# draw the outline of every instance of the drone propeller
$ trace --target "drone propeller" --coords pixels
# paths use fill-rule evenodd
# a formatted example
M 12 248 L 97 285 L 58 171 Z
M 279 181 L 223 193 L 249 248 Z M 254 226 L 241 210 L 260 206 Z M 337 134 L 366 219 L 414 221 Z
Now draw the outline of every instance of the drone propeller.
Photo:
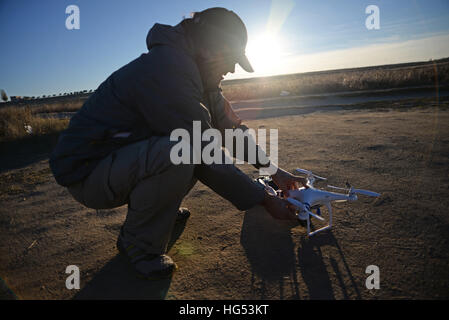
M 265 182 L 263 179 L 258 179 L 258 180 L 265 188 L 268 193 L 274 196 L 277 196 L 277 193 L 275 189 L 266 183 Z
M 304 174 L 313 176 L 318 179 L 325 180 L 326 180 L 328 179 L 314 174 L 310 171 L 309 170 L 297 168 L 296 171 L 300 172 Z
M 380 195 L 381 194 L 372 191 L 361 189 L 355 189 L 351 188 L 349 189 L 345 188 L 337 187 L 330 185 L 328 185 L 329 188 L 333 188 L 334 189 L 348 191 L 351 193 L 356 193 L 368 196 L 379 197 Z
M 305 211 L 310 215 L 311 215 L 319 220 L 324 221 L 324 218 L 316 214 L 315 214 L 312 212 L 308 210 Z
M 349 191 L 349 189 L 340 187 L 333 186 L 331 185 L 327 185 L 327 187 L 339 190 L 348 191 Z
M 324 218 L 315 214 L 309 210 L 299 201 L 295 199 L 291 198 L 287 198 L 287 202 L 288 201 L 292 204 L 297 207 L 301 210 L 314 217 L 318 219 L 319 220 L 324 221 Z
M 368 196 L 379 197 L 380 195 L 381 194 L 372 191 L 360 189 L 352 189 L 352 192 L 365 195 Z

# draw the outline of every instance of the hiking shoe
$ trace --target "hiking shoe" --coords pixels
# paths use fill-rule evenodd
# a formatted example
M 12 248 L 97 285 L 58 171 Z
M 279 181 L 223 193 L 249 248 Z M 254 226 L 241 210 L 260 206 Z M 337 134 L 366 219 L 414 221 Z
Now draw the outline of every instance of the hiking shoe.
M 117 247 L 120 253 L 128 259 L 133 266 L 139 277 L 142 278 L 152 280 L 161 279 L 170 277 L 177 267 L 173 260 L 168 255 L 162 254 L 149 254 L 141 249 L 125 240 L 121 230 L 117 242 Z
M 190 216 L 191 213 L 190 212 L 187 208 L 183 207 L 182 207 L 180 208 L 179 208 L 176 219 L 176 223 L 183 222 L 187 220 Z

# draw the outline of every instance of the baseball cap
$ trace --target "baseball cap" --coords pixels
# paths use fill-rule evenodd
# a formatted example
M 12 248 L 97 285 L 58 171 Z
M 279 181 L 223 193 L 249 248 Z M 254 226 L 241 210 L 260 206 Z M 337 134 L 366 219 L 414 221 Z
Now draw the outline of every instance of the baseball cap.
M 246 46 L 248 38 L 247 34 L 247 30 L 244 23 L 238 15 L 232 11 L 224 8 L 214 7 L 194 14 L 193 19 L 194 23 L 204 30 L 203 34 L 209 38 L 209 42 L 213 43 L 218 46 L 224 45 L 230 50 L 230 54 L 234 57 L 237 63 L 247 72 L 255 72 L 245 53 Z

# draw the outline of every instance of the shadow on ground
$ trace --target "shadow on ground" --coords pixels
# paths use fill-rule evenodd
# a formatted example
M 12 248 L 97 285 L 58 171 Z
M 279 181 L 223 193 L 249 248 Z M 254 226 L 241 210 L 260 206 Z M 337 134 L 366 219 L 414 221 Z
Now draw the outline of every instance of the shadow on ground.
M 2 154 L 0 165 L 0 173 L 9 170 L 25 167 L 34 163 L 48 158 L 56 145 L 60 133 L 54 133 L 45 135 L 28 137 L 11 141 L 0 141 L 0 154 Z
M 362 299 L 356 282 L 348 265 L 341 249 L 331 230 L 316 235 L 311 238 L 301 238 L 297 252 L 298 258 L 298 265 L 304 282 L 307 287 L 309 299 L 315 299 L 324 300 L 335 299 L 335 291 L 338 287 L 339 292 L 342 292 L 343 299 Z M 338 255 L 328 257 L 324 257 L 322 247 L 332 246 L 338 249 Z M 332 283 L 325 261 L 329 261 L 333 274 L 337 278 L 337 283 Z
M 240 240 L 250 264 L 252 273 L 251 285 L 253 293 L 257 298 L 266 299 L 300 299 L 307 294 L 300 292 L 300 286 L 298 281 L 304 281 L 308 292 L 307 299 L 320 299 L 324 300 L 335 299 L 335 288 L 339 289 L 345 299 L 361 299 L 359 290 L 339 245 L 332 232 L 325 232 L 308 239 L 302 236 L 295 252 L 295 243 L 298 239 L 293 239 L 290 229 L 299 225 L 294 222 L 285 222 L 273 220 L 265 210 L 260 207 L 255 207 L 245 213 Z M 338 249 L 339 255 L 328 259 L 323 257 L 322 246 L 332 246 Z M 329 261 L 338 283 L 332 283 L 325 261 Z M 278 288 L 273 295 L 273 283 Z M 298 277 L 299 272 L 303 278 Z
M 287 277 L 292 280 L 294 289 L 293 298 L 300 299 L 300 294 L 296 274 L 294 245 L 290 233 L 290 229 L 297 225 L 290 222 L 284 222 L 273 220 L 265 210 L 261 206 L 257 206 L 252 209 L 245 212 L 242 228 L 240 242 L 245 251 L 246 255 L 251 266 L 252 275 L 251 282 L 251 288 L 255 296 L 262 299 L 275 298 L 284 299 L 284 279 Z M 279 288 L 279 297 L 273 297 L 268 291 L 267 286 L 271 286 L 274 282 Z
M 128 299 L 147 299 L 152 300 L 165 299 L 171 283 L 171 278 L 156 280 L 139 279 L 132 266 L 125 257 L 117 254 L 98 272 L 94 275 L 93 279 L 84 286 L 73 298 L 77 300 L 104 299 L 119 299 L 123 300 Z M 185 227 L 185 221 L 175 225 L 167 250 L 168 252 L 182 233 Z

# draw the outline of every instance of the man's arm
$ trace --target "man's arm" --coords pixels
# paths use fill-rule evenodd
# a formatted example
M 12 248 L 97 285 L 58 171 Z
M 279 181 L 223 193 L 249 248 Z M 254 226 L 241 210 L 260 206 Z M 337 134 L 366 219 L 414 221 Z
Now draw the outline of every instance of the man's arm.
M 249 159 L 248 150 L 256 150 L 256 157 L 255 162 L 251 164 L 258 169 L 262 167 L 266 168 L 272 166 L 270 171 L 274 172 L 271 176 L 281 190 L 285 191 L 297 188 L 301 185 L 306 186 L 306 179 L 298 176 L 293 175 L 282 169 L 277 167 L 277 164 L 270 161 L 264 150 L 251 138 L 245 135 L 244 144 L 244 156 L 241 160 L 248 162 Z M 217 90 L 208 94 L 209 109 L 211 112 L 211 120 L 213 125 L 220 130 L 223 137 L 225 129 L 240 129 L 244 131 L 248 129 L 248 127 L 242 123 L 242 121 L 234 112 L 229 102 L 222 94 L 221 89 L 217 88 Z M 233 153 L 232 156 L 235 157 L 239 155 L 236 152 L 236 144 L 234 138 L 234 145 L 232 149 Z
M 225 137 L 225 129 L 239 129 L 245 132 L 249 129 L 235 113 L 229 101 L 223 96 L 220 88 L 215 89 L 217 90 L 208 93 L 206 99 L 211 116 L 212 125 L 220 131 L 223 137 Z M 232 152 L 231 156 L 243 161 L 248 162 L 250 161 L 248 150 L 255 150 L 255 158 L 251 163 L 255 168 L 268 167 L 270 166 L 270 161 L 264 150 L 257 144 L 255 140 L 247 135 L 244 135 L 244 153 L 241 155 L 236 152 L 236 139 L 234 138 L 232 150 L 227 150 Z M 222 143 L 225 143 L 224 139 Z

